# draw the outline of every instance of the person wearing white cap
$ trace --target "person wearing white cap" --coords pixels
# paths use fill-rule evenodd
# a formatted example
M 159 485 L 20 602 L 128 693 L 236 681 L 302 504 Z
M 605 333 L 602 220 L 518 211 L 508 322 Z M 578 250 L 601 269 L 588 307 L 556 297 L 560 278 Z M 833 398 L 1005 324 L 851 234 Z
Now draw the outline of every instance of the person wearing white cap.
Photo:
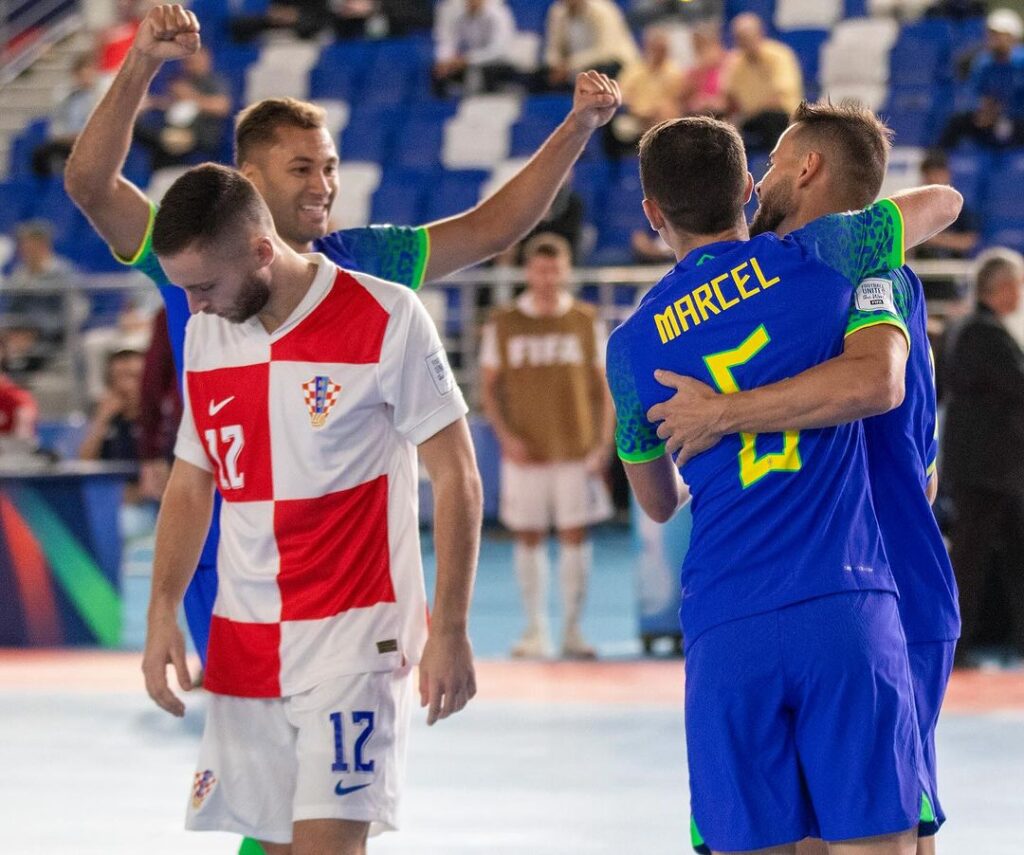
M 1024 47 L 1020 44 L 1024 31 L 1024 22 L 1016 11 L 1004 8 L 992 11 L 986 19 L 986 47 L 973 60 L 968 85 L 975 99 L 972 111 L 955 114 L 950 120 L 940 139 L 940 147 L 948 149 L 954 148 L 963 139 L 969 139 L 981 145 L 999 147 L 1024 143 Z

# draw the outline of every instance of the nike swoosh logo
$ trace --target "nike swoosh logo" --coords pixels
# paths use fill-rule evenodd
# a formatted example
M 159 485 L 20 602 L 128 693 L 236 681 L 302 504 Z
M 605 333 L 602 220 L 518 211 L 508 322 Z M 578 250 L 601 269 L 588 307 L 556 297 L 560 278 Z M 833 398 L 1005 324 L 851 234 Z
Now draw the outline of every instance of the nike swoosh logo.
M 339 781 L 336 785 L 335 790 L 336 795 L 340 796 L 344 796 L 356 791 L 363 789 L 370 786 L 370 783 L 349 787 L 344 787 L 343 782 Z
M 210 417 L 214 416 L 229 403 L 235 399 L 235 396 L 231 396 L 219 402 L 210 401 L 208 411 Z

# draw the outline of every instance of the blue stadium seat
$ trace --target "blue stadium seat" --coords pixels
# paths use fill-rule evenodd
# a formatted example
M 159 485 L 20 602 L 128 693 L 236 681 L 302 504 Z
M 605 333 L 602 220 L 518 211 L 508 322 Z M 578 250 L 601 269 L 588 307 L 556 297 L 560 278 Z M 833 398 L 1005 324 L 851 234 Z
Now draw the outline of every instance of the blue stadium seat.
M 584 208 L 583 215 L 584 221 L 590 222 L 594 220 L 604 204 L 608 183 L 610 179 L 611 169 L 608 160 L 592 160 L 578 163 L 573 171 L 572 185 L 573 189 L 582 199 Z
M 952 184 L 964 197 L 964 204 L 978 212 L 986 181 L 986 175 L 992 168 L 992 154 L 984 150 L 965 148 L 954 152 L 948 157 L 952 178 Z
M 397 177 L 387 176 L 373 196 L 371 211 L 371 222 L 383 224 L 414 225 L 423 222 L 422 212 L 425 189 L 424 185 L 402 175 Z
M 867 0 L 845 0 L 844 9 L 844 18 L 866 17 L 868 14 Z
M 805 83 L 810 84 L 817 81 L 820 61 L 820 50 L 830 33 L 826 30 L 808 29 L 779 31 L 780 40 L 791 47 L 796 54 L 801 66 Z
M 725 0 L 725 20 L 729 21 L 737 15 L 746 12 L 752 12 L 760 16 L 765 23 L 767 31 L 772 32 L 776 4 L 774 0 Z
M 521 31 L 530 31 L 543 35 L 545 28 L 547 11 L 550 4 L 548 0 L 510 0 L 509 5 L 513 13 L 517 29 Z
M 9 169 L 8 173 L 11 178 L 27 178 L 33 175 L 31 165 L 32 154 L 36 148 L 46 140 L 48 132 L 49 118 L 35 120 L 28 124 L 13 140 L 10 154 Z
M 385 163 L 390 157 L 395 138 L 398 117 L 394 111 L 380 108 L 365 108 L 359 107 L 352 112 L 348 124 L 344 130 L 339 145 L 341 159 L 348 161 L 367 161 Z
M 1024 188 L 1024 154 L 1012 154 L 999 159 L 987 177 L 988 185 L 983 207 L 983 216 L 987 230 L 990 225 L 1012 227 L 1024 226 L 1024 205 L 1022 205 L 1022 188 Z
M 553 126 L 561 122 L 572 108 L 572 95 L 552 93 L 548 94 L 531 95 L 523 100 L 521 115 L 521 119 L 543 119 L 549 121 Z
M 334 42 L 324 48 L 317 63 L 310 72 L 310 98 L 329 98 L 347 100 L 352 103 L 358 100 L 368 70 L 376 55 L 377 43 L 354 41 Z
M 38 192 L 37 182 L 28 179 L 10 180 L 0 184 L 0 233 L 11 233 L 16 225 L 29 216 L 33 206 L 34 199 Z
M 89 273 L 113 273 L 124 272 L 126 268 L 115 259 L 106 243 L 90 225 L 78 230 L 75 236 L 75 247 L 73 253 L 69 255 L 79 269 Z M 109 318 L 110 312 L 94 302 L 88 326 L 100 326 L 109 322 L 116 323 L 117 310 L 113 314 L 113 318 Z
M 532 155 L 556 127 L 558 123 L 550 121 L 546 118 L 535 117 L 526 119 L 520 119 L 512 128 L 510 140 L 510 157 L 523 157 Z
M 395 165 L 401 168 L 423 172 L 435 171 L 440 166 L 440 155 L 443 139 L 444 122 L 434 118 L 413 118 L 405 123 L 398 137 L 392 159 Z
M 927 86 L 950 80 L 951 75 L 950 49 L 951 37 L 949 26 L 946 22 L 929 20 L 903 29 L 890 54 L 890 81 L 899 86 Z
M 925 146 L 934 141 L 936 135 L 933 118 L 933 107 L 936 96 L 934 87 L 922 86 L 898 86 L 890 91 L 888 100 L 881 113 L 894 132 L 894 141 L 896 146 Z
M 445 171 L 440 180 L 431 184 L 427 195 L 423 218 L 427 223 L 460 213 L 476 205 L 480 197 L 480 188 L 490 173 L 486 171 L 476 170 Z
M 999 246 L 1011 248 L 1020 252 L 1024 252 L 1024 225 L 1019 226 L 1000 228 L 990 231 L 986 230 L 984 237 L 984 245 L 988 247 Z
M 40 183 L 39 192 L 34 201 L 31 217 L 47 220 L 52 225 L 55 249 L 61 254 L 74 257 L 78 236 L 85 228 L 91 231 L 92 227 L 64 191 L 62 179 L 54 177 Z
M 414 91 L 418 91 L 418 85 L 429 72 L 432 61 L 432 46 L 429 38 L 416 36 L 386 41 L 379 44 L 367 68 L 365 82 L 360 98 L 361 103 L 394 105 L 404 103 Z

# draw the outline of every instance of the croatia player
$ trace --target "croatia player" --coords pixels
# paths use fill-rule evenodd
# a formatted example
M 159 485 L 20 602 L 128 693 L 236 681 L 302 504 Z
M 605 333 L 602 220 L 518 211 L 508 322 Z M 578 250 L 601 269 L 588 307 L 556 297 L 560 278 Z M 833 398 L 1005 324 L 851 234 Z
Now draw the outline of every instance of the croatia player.
M 682 623 L 687 650 L 686 723 L 694 843 L 701 851 L 794 853 L 796 842 L 811 835 L 828 839 L 832 853 L 914 853 L 924 786 L 906 648 L 896 606 L 895 589 L 870 501 L 861 427 L 858 423 L 824 430 L 730 436 L 683 467 L 693 498 L 694 531 L 683 571 Z M 732 127 L 710 119 L 683 119 L 661 124 L 647 134 L 640 148 L 646 215 L 680 260 L 610 339 L 606 364 L 619 418 L 617 444 L 640 504 L 651 517 L 664 521 L 676 510 L 683 492 L 679 472 L 645 413 L 669 394 L 654 378 L 655 369 L 667 364 L 681 374 L 706 378 L 727 393 L 794 374 L 840 353 L 854 290 L 863 279 L 901 265 L 904 243 L 914 245 L 954 220 L 962 200 L 952 188 L 920 189 L 853 214 L 823 217 L 783 240 L 767 234 L 748 241 L 742 207 L 752 189 L 741 141 Z M 894 314 L 888 306 L 878 306 L 875 317 Z
M 907 266 L 859 283 L 842 355 L 783 383 L 725 397 L 694 379 L 666 373 L 662 381 L 680 391 L 648 413 L 649 420 L 662 423 L 658 432 L 681 465 L 726 433 L 813 429 L 863 418 L 872 496 L 888 560 L 900 594 L 899 611 L 907 642 L 929 794 L 919 829 L 918 854 L 934 853 L 934 835 L 946 818 L 937 794 L 935 728 L 947 686 L 960 627 L 954 572 L 929 503 L 936 490 L 936 400 L 923 285 Z M 855 105 L 802 104 L 773 152 L 769 170 L 758 186 L 760 205 L 750 228 L 755 235 L 769 230 L 784 236 L 823 214 L 859 209 L 877 197 L 885 174 L 888 131 L 872 113 Z M 870 311 L 872 306 L 888 307 L 888 313 Z
M 272 99 L 250 106 L 237 118 L 236 159 L 239 168 L 255 185 L 270 208 L 278 234 L 294 251 L 319 252 L 346 269 L 361 270 L 414 288 L 497 254 L 528 232 L 542 217 L 594 130 L 610 120 L 621 100 L 617 84 L 604 75 L 591 71 L 578 76 L 571 113 L 524 168 L 495 195 L 464 214 L 417 228 L 385 226 L 328 233 L 329 213 L 338 190 L 338 155 L 320 107 L 292 99 Z M 179 371 L 188 307 L 181 291 L 171 285 L 152 253 L 151 237 L 156 208 L 122 173 L 134 122 L 152 80 L 164 62 L 181 58 L 198 51 L 200 25 L 193 13 L 176 4 L 153 7 L 143 20 L 131 49 L 110 88 L 78 138 L 64 176 L 68 192 L 120 259 L 147 274 L 159 286 L 166 305 L 170 337 Z M 199 655 L 205 657 L 212 605 L 216 594 L 217 531 L 215 525 L 185 600 L 186 617 Z
M 216 484 L 223 496 L 220 573 L 205 684 L 212 694 L 187 820 L 188 828 L 239 832 L 261 841 L 268 855 L 291 852 L 363 853 L 368 832 L 397 828 L 413 665 L 419 664 L 420 698 L 430 724 L 463 708 L 476 691 L 467 619 L 479 541 L 482 495 L 461 394 L 452 376 L 438 335 L 424 308 L 408 288 L 340 269 L 321 254 L 299 255 L 276 235 L 269 210 L 252 184 L 234 170 L 210 164 L 190 170 L 169 189 L 153 228 L 153 247 L 170 276 L 183 287 L 194 313 L 185 337 L 184 413 L 158 527 L 143 669 L 149 694 L 162 708 L 181 716 L 185 708 L 167 686 L 166 667 L 173 664 L 183 689 L 190 688 L 176 611 L 202 548 Z M 438 578 L 429 633 L 417 521 L 417 449 L 434 487 Z

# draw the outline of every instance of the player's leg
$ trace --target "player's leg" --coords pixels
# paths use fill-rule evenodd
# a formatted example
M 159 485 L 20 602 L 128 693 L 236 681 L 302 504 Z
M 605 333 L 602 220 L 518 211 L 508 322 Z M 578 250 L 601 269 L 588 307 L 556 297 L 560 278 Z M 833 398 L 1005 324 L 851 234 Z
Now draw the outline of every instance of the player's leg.
M 521 594 L 526 621 L 526 627 L 521 638 L 513 647 L 511 652 L 514 657 L 541 658 L 551 655 L 551 645 L 547 614 L 548 588 L 550 572 L 546 538 L 551 525 L 551 479 L 547 466 L 515 464 L 504 460 L 501 467 L 500 517 L 503 524 L 515 534 L 514 557 L 515 572 Z
M 789 703 L 780 646 L 777 612 L 772 612 L 717 625 L 688 644 L 686 664 L 686 739 L 692 811 L 691 842 L 696 852 L 765 852 L 793 854 L 796 842 L 816 832 L 812 807 L 802 777 L 795 741 L 795 725 Z
M 277 844 L 264 841 L 256 841 L 248 837 L 243 843 L 238 855 L 292 855 L 293 850 L 291 844 Z
M 809 838 L 798 843 L 795 850 L 796 855 L 829 855 L 828 843 L 816 838 Z
M 596 659 L 596 650 L 584 639 L 581 627 L 582 614 L 586 598 L 592 562 L 592 547 L 588 539 L 586 527 L 559 529 L 559 574 L 563 607 L 563 635 L 561 651 L 563 658 Z
M 784 667 L 791 683 L 796 722 L 796 742 L 820 837 L 830 842 L 829 852 L 913 855 L 919 820 L 928 801 L 907 650 L 894 595 L 884 592 L 866 591 L 828 595 L 780 610 Z
M 952 669 L 956 642 L 944 642 L 922 642 L 908 645 L 908 652 L 916 712 L 922 745 L 923 773 L 928 800 L 924 808 L 919 826 L 918 855 L 935 855 L 935 835 L 946 819 L 938 794 L 935 730 Z
M 404 780 L 406 745 L 411 709 L 412 686 L 411 667 L 394 671 L 339 676 L 286 700 L 286 712 L 290 723 L 297 729 L 296 753 L 298 768 L 291 813 L 294 821 L 292 855 L 363 855 L 368 835 L 398 828 L 399 802 Z
M 347 855 L 365 855 L 370 823 L 338 820 L 307 820 L 294 823 L 293 842 L 290 855 Z
M 917 830 L 912 828 L 903 833 L 830 843 L 829 848 L 829 855 L 915 855 L 917 844 Z
M 559 569 L 563 601 L 564 628 L 562 654 L 569 658 L 595 658 L 596 652 L 584 639 L 580 625 L 592 566 L 592 547 L 588 537 L 588 527 L 609 518 L 613 511 L 609 493 L 603 481 L 589 474 L 584 461 L 567 461 L 551 466 L 553 476 L 554 520 L 560 540 Z

